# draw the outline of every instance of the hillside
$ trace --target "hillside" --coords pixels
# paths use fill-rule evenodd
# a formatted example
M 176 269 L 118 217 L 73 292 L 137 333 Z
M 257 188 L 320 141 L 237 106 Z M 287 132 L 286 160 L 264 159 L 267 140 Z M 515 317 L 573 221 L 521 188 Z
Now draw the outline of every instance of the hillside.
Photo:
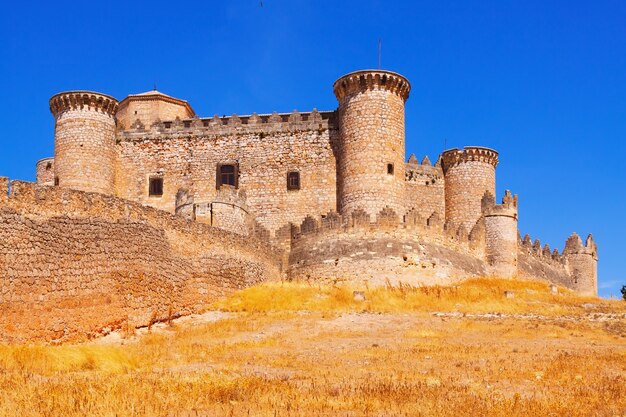
M 156 324 L 133 335 L 114 333 L 82 345 L 40 346 L 0 346 L 0 416 L 49 416 L 227 416 L 401 416 L 430 415 L 447 416 L 534 415 L 609 416 L 626 414 L 626 302 L 581 298 L 560 287 L 555 295 L 544 282 L 474 279 L 457 286 L 416 288 L 407 286 L 370 289 L 274 282 L 250 288 L 208 307 L 206 314 Z M 355 299 L 354 290 L 363 291 L 364 299 Z M 504 297 L 509 290 L 513 298 Z

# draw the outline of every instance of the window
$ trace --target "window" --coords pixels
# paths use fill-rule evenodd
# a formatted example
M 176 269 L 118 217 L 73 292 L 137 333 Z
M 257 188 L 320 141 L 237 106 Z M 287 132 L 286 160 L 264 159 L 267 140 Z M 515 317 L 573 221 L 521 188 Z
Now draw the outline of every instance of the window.
M 56 177 L 54 179 L 54 185 L 57 186 L 59 185 L 59 179 L 60 178 Z
M 389 175 L 393 175 L 394 173 L 394 165 L 390 163 L 388 164 L 387 165 L 387 174 Z
M 295 171 L 292 171 L 287 173 L 287 189 L 290 190 L 299 190 L 300 188 L 300 176 L 299 172 Z
M 229 185 L 238 188 L 238 166 L 235 164 L 221 164 L 217 166 L 217 175 L 216 184 L 218 189 L 223 185 Z
M 151 177 L 149 180 L 149 196 L 162 196 L 163 194 L 163 178 L 161 177 Z

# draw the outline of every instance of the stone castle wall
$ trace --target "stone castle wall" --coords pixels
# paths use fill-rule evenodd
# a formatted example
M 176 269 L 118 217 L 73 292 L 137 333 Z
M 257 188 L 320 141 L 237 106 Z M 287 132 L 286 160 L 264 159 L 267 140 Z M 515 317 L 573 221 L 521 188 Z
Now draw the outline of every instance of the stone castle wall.
M 289 262 L 288 276 L 293 279 L 336 281 L 345 281 L 361 285 L 379 285 L 404 283 L 413 285 L 428 284 L 444 284 L 472 276 L 484 276 L 488 274 L 488 267 L 484 260 L 484 234 L 477 227 L 470 233 L 447 228 L 436 215 L 426 219 L 412 212 L 403 220 L 390 208 L 386 208 L 377 214 L 375 223 L 370 222 L 370 217 L 365 211 L 353 212 L 352 216 L 341 216 L 335 213 L 330 213 L 319 220 L 309 216 L 294 232 Z
M 291 222 L 299 224 L 309 212 L 325 213 L 336 208 L 336 163 L 334 149 L 336 129 L 332 121 L 333 113 L 314 113 L 300 113 L 225 117 L 164 122 L 149 129 L 133 129 L 118 133 L 116 194 L 117 196 L 174 213 L 178 191 L 185 188 L 197 203 L 210 203 L 217 198 L 216 176 L 218 164 L 234 163 L 238 166 L 238 188 L 245 191 L 250 214 L 274 235 L 277 229 Z M 151 175 L 164 177 L 164 195 L 159 197 L 148 197 L 148 182 Z M 296 170 L 300 175 L 300 190 L 287 190 L 287 173 Z
M 590 234 L 584 245 L 578 235 L 574 233 L 567 240 L 563 252 L 559 253 L 558 249 L 551 250 L 548 244 L 542 246 L 538 238 L 533 242 L 529 235 L 525 235 L 523 239 L 518 239 L 518 266 L 517 275 L 522 278 L 533 279 L 544 279 L 556 284 L 572 289 L 582 295 L 597 296 L 597 247 Z
M 405 166 L 405 194 L 404 207 L 408 210 L 415 209 L 422 217 L 427 218 L 433 213 L 436 212 L 443 216 L 445 212 L 445 180 L 441 167 L 433 167 L 426 157 L 420 165 L 413 155 Z
M 100 333 L 105 328 L 146 326 L 152 321 L 199 311 L 208 304 L 231 291 L 281 276 L 281 255 L 274 248 L 252 236 L 244 237 L 155 209 L 101 194 L 88 193 L 15 181 L 11 183 L 11 195 L 7 195 L 8 181 L 4 177 L 0 181 L 0 340 L 16 342 L 31 340 L 57 341 L 80 338 Z

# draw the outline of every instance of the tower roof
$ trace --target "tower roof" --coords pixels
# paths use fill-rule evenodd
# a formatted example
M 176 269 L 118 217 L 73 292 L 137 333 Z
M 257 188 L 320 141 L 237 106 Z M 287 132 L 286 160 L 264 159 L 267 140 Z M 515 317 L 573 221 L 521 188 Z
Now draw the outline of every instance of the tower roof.
M 180 105 L 186 108 L 190 115 L 195 115 L 195 112 L 190 105 L 186 100 L 179 99 L 166 94 L 155 89 L 141 93 L 129 95 L 120 102 L 121 107 L 127 103 L 133 101 L 163 101 L 168 102 L 174 104 Z

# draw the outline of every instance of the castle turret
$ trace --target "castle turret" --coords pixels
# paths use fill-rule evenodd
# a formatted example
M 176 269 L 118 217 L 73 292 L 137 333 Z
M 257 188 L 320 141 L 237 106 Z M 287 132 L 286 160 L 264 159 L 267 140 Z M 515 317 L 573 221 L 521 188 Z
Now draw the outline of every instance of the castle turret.
M 54 158 L 50 157 L 37 161 L 36 166 L 36 182 L 38 185 L 53 186 L 55 181 L 54 164 Z
M 569 271 L 572 277 L 572 284 L 570 287 L 582 295 L 597 296 L 597 247 L 591 234 L 588 236 L 584 246 L 580 237 L 575 233 L 573 233 L 567 240 L 563 254 L 566 258 Z
M 502 200 L 502 204 L 495 204 L 495 197 L 487 191 L 481 200 L 485 226 L 485 250 L 486 260 L 490 267 L 491 274 L 495 276 L 509 278 L 517 275 L 518 246 L 518 199 L 517 195 L 513 196 L 508 189 Z
M 114 117 L 118 104 L 117 100 L 112 97 L 100 93 L 84 91 L 71 91 L 57 94 L 50 99 L 50 109 L 56 119 L 55 132 L 55 154 L 54 159 L 55 181 L 59 186 L 84 191 L 112 194 L 114 185 L 115 121 Z
M 470 231 L 482 214 L 481 201 L 487 191 L 495 197 L 495 169 L 498 163 L 498 153 L 494 150 L 482 147 L 466 147 L 462 149 L 453 149 L 445 151 L 442 155 L 442 166 L 445 178 L 445 221 L 459 226 L 462 225 Z
M 338 79 L 334 84 L 334 92 L 339 102 L 338 117 L 340 135 L 338 150 L 338 204 L 340 212 L 347 215 L 359 208 L 363 209 L 373 218 L 387 205 L 402 216 L 404 210 L 405 138 L 404 105 L 409 95 L 410 85 L 407 79 L 396 73 L 380 70 L 365 70 L 348 74 Z

